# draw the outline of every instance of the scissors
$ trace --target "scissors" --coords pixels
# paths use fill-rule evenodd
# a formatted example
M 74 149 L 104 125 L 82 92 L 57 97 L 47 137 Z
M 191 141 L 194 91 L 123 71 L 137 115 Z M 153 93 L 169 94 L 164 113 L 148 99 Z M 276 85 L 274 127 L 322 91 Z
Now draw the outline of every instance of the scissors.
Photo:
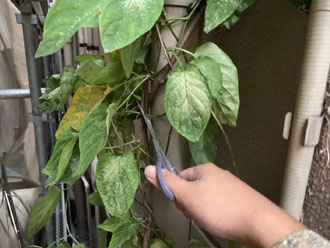
M 175 197 L 174 193 L 170 190 L 165 181 L 162 173 L 162 169 L 165 169 L 177 175 L 178 175 L 178 172 L 170 161 L 165 154 L 160 145 L 159 139 L 157 137 L 150 120 L 149 119 L 144 112 L 139 103 L 138 105 L 146 124 L 150 133 L 152 137 L 152 139 L 155 149 L 157 155 L 156 172 L 158 180 L 163 191 L 167 198 L 168 198 L 172 201 L 175 201 Z

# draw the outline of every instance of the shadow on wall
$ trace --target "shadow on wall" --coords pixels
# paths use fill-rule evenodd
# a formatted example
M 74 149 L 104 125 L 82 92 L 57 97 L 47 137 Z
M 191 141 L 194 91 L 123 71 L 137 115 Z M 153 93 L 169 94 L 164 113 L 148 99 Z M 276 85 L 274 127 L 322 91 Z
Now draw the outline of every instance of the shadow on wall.
M 241 178 L 273 201 L 277 203 L 279 199 L 288 146 L 288 142 L 282 138 L 282 133 L 284 118 L 286 113 L 294 110 L 295 94 L 300 68 L 308 16 L 300 11 L 287 0 L 259 0 L 242 15 L 241 19 L 230 31 L 225 30 L 220 33 L 216 31 L 204 36 L 204 41 L 212 41 L 219 45 L 232 59 L 238 68 L 240 93 L 241 102 L 237 128 L 225 127 L 232 145 L 234 154 Z M 215 162 L 222 167 L 232 170 L 231 161 L 227 147 L 222 136 L 218 136 L 218 155 Z

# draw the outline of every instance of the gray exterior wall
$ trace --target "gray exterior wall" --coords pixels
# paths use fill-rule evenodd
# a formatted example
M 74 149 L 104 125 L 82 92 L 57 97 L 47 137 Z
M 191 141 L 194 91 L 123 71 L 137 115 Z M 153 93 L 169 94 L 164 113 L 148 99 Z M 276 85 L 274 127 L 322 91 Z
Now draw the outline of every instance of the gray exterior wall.
M 232 59 L 238 69 L 240 83 L 239 83 L 241 103 L 237 125 L 235 128 L 226 127 L 226 131 L 231 142 L 240 176 L 246 182 L 277 203 L 279 199 L 288 146 L 288 142 L 282 138 L 282 133 L 284 118 L 286 113 L 294 110 L 295 94 L 298 80 L 308 15 L 301 12 L 287 0 L 257 0 L 255 4 L 244 13 L 240 21 L 230 30 L 216 31 L 204 36 L 204 41 L 211 41 L 217 43 Z M 215 162 L 222 167 L 231 169 L 231 162 L 227 147 L 222 136 L 218 136 L 218 155 Z

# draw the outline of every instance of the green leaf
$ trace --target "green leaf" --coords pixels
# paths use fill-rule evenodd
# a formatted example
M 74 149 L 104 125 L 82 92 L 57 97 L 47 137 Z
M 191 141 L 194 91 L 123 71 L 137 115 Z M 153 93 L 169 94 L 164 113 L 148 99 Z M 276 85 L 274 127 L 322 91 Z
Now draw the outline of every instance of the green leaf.
M 201 56 L 191 61 L 191 63 L 197 66 L 203 75 L 207 80 L 208 86 L 212 97 L 216 98 L 217 99 L 221 97 L 222 87 L 222 76 L 220 68 L 216 61 L 209 57 L 203 56 Z
M 110 104 L 104 103 L 93 110 L 86 118 L 82 125 L 79 135 L 80 159 L 80 171 L 81 175 L 84 173 L 98 153 L 103 149 L 106 144 L 108 136 L 107 137 L 108 132 L 106 123 L 107 117 L 107 109 Z
M 60 78 L 60 75 L 52 75 L 49 80 L 49 83 L 44 94 L 40 97 L 41 100 L 45 100 L 38 106 L 38 109 L 42 112 L 46 112 L 48 113 L 58 109 L 61 98 Z
M 131 44 L 121 49 L 120 52 L 121 62 L 127 78 L 129 78 L 133 70 L 134 62 L 136 57 L 138 53 L 141 50 L 145 37 L 144 35 L 136 40 Z
M 104 62 L 104 56 L 97 55 L 87 54 L 82 54 L 84 55 L 76 56 L 75 55 L 74 60 L 81 63 L 82 62 L 86 61 L 87 60 L 93 59 L 94 60 L 103 60 Z
M 30 245 L 26 248 L 43 248 L 40 246 L 34 245 Z
M 207 56 L 215 60 L 219 65 L 221 69 L 222 75 L 222 90 L 221 97 L 213 100 L 213 108 L 216 115 L 222 124 L 227 124 L 231 126 L 235 126 L 238 113 L 240 100 L 239 101 L 238 78 L 237 69 L 229 57 L 217 46 L 214 43 L 208 42 L 205 43 L 196 50 L 195 54 L 197 57 L 202 56 Z
M 120 54 L 119 50 L 114 50 L 116 51 L 110 52 L 106 54 L 109 59 L 112 63 L 119 62 L 121 62 L 120 55 Z
M 155 238 L 151 240 L 150 244 L 150 248 L 170 248 L 174 246 L 174 241 L 170 238 L 168 237 L 166 237 L 162 239 L 158 238 Z
M 43 227 L 53 214 L 60 199 L 61 191 L 56 186 L 52 186 L 44 197 L 39 198 L 32 211 L 29 217 L 27 226 L 28 236 L 30 238 L 38 232 Z
M 107 136 L 109 135 L 110 126 L 112 121 L 113 117 L 116 113 L 117 108 L 117 104 L 115 103 L 113 103 L 109 105 L 106 111 L 107 113 L 106 120 Z
M 143 64 L 146 65 L 147 63 L 148 57 L 149 57 L 148 55 L 150 51 L 151 47 L 151 44 L 147 44 L 149 45 L 143 47 L 137 54 L 135 59 L 135 63 L 139 64 Z
M 62 178 L 65 173 L 67 169 L 73 152 L 75 145 L 77 142 L 79 134 L 75 132 L 73 132 L 71 141 L 66 144 L 63 149 L 59 160 L 58 169 L 56 180 L 57 181 L 58 181 Z
M 99 194 L 98 192 L 95 192 L 91 193 L 88 197 L 88 201 L 91 205 L 96 206 L 104 205 L 103 204 L 103 203 L 102 199 Z
M 61 75 L 59 74 L 55 74 L 50 76 L 48 85 L 45 91 L 45 94 L 39 98 L 42 99 L 43 99 L 44 96 L 47 95 L 55 89 L 59 87 L 60 85 L 60 79 Z
M 46 187 L 47 187 L 56 183 L 57 182 L 58 172 L 59 163 L 61 158 L 62 153 L 64 149 L 70 141 L 72 141 L 74 134 L 72 134 L 76 131 L 71 128 L 68 128 L 59 136 L 56 143 L 51 157 L 45 167 L 42 171 L 45 174 L 49 176 L 46 182 Z
M 188 64 L 184 67 L 178 67 L 174 69 L 168 77 L 166 86 L 164 103 L 167 116 L 172 126 L 182 135 L 192 142 L 196 142 L 202 134 L 206 127 L 211 114 L 212 102 L 211 95 L 208 88 L 207 81 L 196 66 L 192 64 Z
M 84 27 L 98 27 L 98 20 L 99 0 L 77 0 L 73 1 L 63 0 L 57 0 L 50 9 L 47 14 L 45 22 L 43 35 L 43 39 L 40 44 L 35 55 L 36 58 L 52 54 L 62 47 L 73 35 L 79 28 Z
M 139 173 L 136 164 L 134 156 L 131 152 L 126 152 L 121 155 L 114 155 L 110 153 L 104 154 L 100 159 L 97 165 L 96 174 L 96 184 L 100 194 L 105 206 L 112 216 L 118 217 L 122 216 L 127 213 L 133 202 L 136 190 L 138 185 L 139 179 Z
M 123 0 L 119 1 L 115 0 L 101 0 L 99 16 L 99 24 L 102 43 L 106 53 L 111 52 L 124 47 L 128 45 L 145 33 L 150 30 L 160 15 L 164 4 L 164 0 Z
M 69 162 L 67 166 L 67 168 L 64 174 L 59 181 L 67 184 L 71 184 L 75 182 L 76 180 L 80 178 L 80 174 L 79 165 L 80 160 L 79 142 L 77 142 L 73 150 L 72 155 Z
M 77 69 L 76 72 L 78 76 L 89 84 L 93 84 L 94 79 L 102 70 L 106 66 L 106 62 L 104 60 L 96 59 L 88 59 L 84 61 L 83 61 Z
M 217 124 L 213 118 L 210 118 L 208 125 L 205 130 L 203 134 L 199 139 L 197 142 L 189 142 L 189 146 L 191 154 L 196 165 L 203 164 L 209 162 L 213 163 L 216 156 L 217 151 L 216 138 L 217 135 L 219 130 Z
M 96 84 L 107 83 L 111 88 L 114 84 L 115 83 L 120 82 L 124 80 L 125 78 L 125 73 L 120 62 L 111 62 L 113 63 L 109 64 L 100 71 L 99 73 L 94 79 L 91 84 Z
M 237 8 L 242 2 L 244 0 L 207 0 L 207 4 L 205 12 L 205 25 L 204 29 L 207 34 L 209 32 L 224 22 L 227 18 L 231 16 Z
M 208 247 L 205 243 L 197 239 L 192 239 L 190 240 L 189 240 L 188 244 L 188 248 L 197 248 L 204 247 Z
M 54 111 L 55 110 L 59 109 L 59 107 L 61 99 L 61 87 L 58 87 L 51 92 L 47 94 L 46 93 L 39 98 L 43 100 L 44 100 L 38 107 L 38 109 L 42 112 L 49 113 Z
M 254 4 L 256 0 L 243 0 L 241 4 L 240 4 L 232 15 L 226 19 L 227 20 L 223 23 L 226 28 L 229 29 L 237 22 L 239 21 L 241 13 L 244 11 L 253 4 Z
M 65 66 L 61 74 L 60 80 L 61 92 L 61 100 L 59 106 L 60 108 L 63 107 L 70 97 L 73 89 L 74 83 L 76 80 L 76 73 L 74 68 L 72 67 L 74 66 Z
M 119 124 L 119 129 L 121 132 L 122 133 L 124 142 L 129 142 L 133 140 L 133 138 L 132 133 L 133 135 L 135 134 L 135 130 L 134 121 L 133 119 L 125 118 Z
M 76 79 L 73 85 L 73 92 L 75 93 L 78 89 L 87 85 L 87 82 L 79 77 L 76 77 Z
M 130 239 L 137 231 L 139 226 L 140 225 L 136 223 L 130 224 L 126 223 L 128 224 L 123 224 L 119 229 L 114 232 L 109 245 L 108 247 L 111 248 L 116 248 L 122 244 L 126 241 Z
M 114 232 L 118 230 L 122 224 L 127 223 L 132 224 L 130 223 L 134 223 L 128 214 L 122 218 L 118 218 L 112 217 L 108 219 L 105 220 L 102 224 L 98 225 L 98 228 L 105 231 L 110 232 Z
M 130 239 L 136 233 L 141 222 L 135 222 L 132 218 L 126 217 L 122 218 L 111 218 L 106 220 L 105 222 L 98 226 L 101 229 L 113 233 L 112 236 L 110 243 L 108 247 L 111 248 L 116 248 L 121 245 L 126 241 Z
M 71 248 L 71 245 L 67 242 L 65 240 L 61 240 L 60 243 L 60 248 Z
M 105 231 L 101 229 L 99 229 L 98 232 L 98 247 L 101 248 L 107 248 L 107 234 L 109 234 Z

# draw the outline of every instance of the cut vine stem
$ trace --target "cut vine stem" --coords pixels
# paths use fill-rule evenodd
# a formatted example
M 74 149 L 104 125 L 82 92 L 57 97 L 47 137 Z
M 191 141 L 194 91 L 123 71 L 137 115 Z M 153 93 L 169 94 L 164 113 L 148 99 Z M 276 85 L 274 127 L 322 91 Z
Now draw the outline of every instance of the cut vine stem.
M 234 168 L 236 176 L 239 177 L 238 171 L 237 168 L 234 157 L 231 144 L 230 143 L 229 139 L 222 125 L 215 114 L 213 110 L 211 112 L 213 117 L 217 123 L 220 129 L 224 136 L 226 144 L 227 144 L 228 148 L 229 151 L 231 156 L 233 168 Z
M 168 63 L 170 67 L 172 71 L 173 69 L 173 65 L 170 59 L 165 45 L 160 31 L 159 26 L 156 22 L 156 29 L 159 40 L 163 51 L 165 57 L 168 62 Z

